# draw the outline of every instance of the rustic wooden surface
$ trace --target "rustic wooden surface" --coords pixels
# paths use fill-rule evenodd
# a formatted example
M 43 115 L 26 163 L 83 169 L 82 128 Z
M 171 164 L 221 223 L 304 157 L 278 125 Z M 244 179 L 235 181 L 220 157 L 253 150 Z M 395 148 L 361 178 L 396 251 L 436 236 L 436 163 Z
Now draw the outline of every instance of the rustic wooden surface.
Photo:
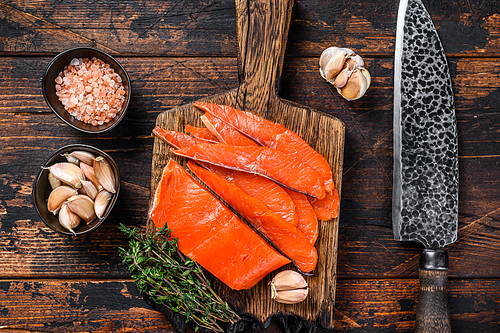
M 235 6 L 233 1 L 110 1 L 102 2 L 44 1 L 2 1 L 0 5 L 0 129 L 0 326 L 3 332 L 29 331 L 34 332 L 172 332 L 172 327 L 162 314 L 152 310 L 141 298 L 118 255 L 117 248 L 126 244 L 116 227 L 120 222 L 138 226 L 145 225 L 149 197 L 153 143 L 151 131 L 159 114 L 171 108 L 232 89 L 238 85 L 236 53 Z M 393 49 L 398 1 L 353 1 L 296 0 L 281 84 L 281 97 L 335 116 L 345 124 L 346 132 L 337 271 L 335 330 L 341 332 L 412 332 L 414 325 L 418 288 L 418 245 L 393 241 L 391 226 Z M 447 247 L 450 258 L 448 297 L 453 332 L 499 332 L 500 326 L 500 4 L 493 0 L 445 1 L 423 0 L 437 27 L 449 59 L 455 96 L 459 135 L 460 199 L 458 241 Z M 37 216 L 31 201 L 31 185 L 39 168 L 55 149 L 70 143 L 90 144 L 108 152 L 119 164 L 122 175 L 122 188 L 117 205 L 107 222 L 94 232 L 81 238 L 63 237 L 50 231 Z M 50 112 L 42 97 L 40 78 L 46 65 L 54 55 L 65 49 L 79 45 L 96 46 L 116 56 L 128 71 L 133 81 L 133 101 L 123 123 L 109 133 L 94 136 L 79 133 L 65 125 Z M 319 76 L 317 63 L 322 50 L 330 46 L 351 47 L 363 56 L 374 79 L 365 97 L 355 102 L 346 102 Z M 274 320 L 266 332 L 280 332 L 285 327 Z

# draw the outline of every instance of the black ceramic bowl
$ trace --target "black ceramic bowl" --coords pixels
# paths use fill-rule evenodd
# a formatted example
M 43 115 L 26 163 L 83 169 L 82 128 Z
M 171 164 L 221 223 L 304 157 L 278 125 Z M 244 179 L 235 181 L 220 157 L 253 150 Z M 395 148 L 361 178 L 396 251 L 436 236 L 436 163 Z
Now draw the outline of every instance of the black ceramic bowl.
M 42 80 L 42 87 L 44 98 L 48 105 L 55 114 L 68 125 L 76 129 L 86 133 L 101 133 L 109 130 L 116 126 L 123 118 L 128 109 L 131 96 L 131 84 L 130 79 L 126 71 L 119 62 L 105 52 L 93 48 L 85 47 L 80 47 L 64 51 L 53 58 L 46 68 Z M 78 120 L 67 112 L 56 94 L 55 84 L 55 80 L 61 71 L 63 71 L 65 66 L 69 65 L 73 58 L 92 58 L 94 57 L 99 58 L 110 66 L 121 77 L 125 92 L 125 100 L 121 110 L 111 121 L 102 125 L 94 126 Z
M 68 235 L 74 235 L 72 233 L 61 226 L 58 220 L 58 216 L 48 211 L 47 206 L 47 200 L 52 189 L 48 180 L 49 170 L 45 169 L 56 163 L 63 162 L 67 162 L 67 158 L 63 156 L 66 152 L 70 153 L 77 150 L 88 151 L 96 156 L 103 156 L 115 173 L 116 183 L 116 192 L 111 199 L 102 218 L 95 220 L 88 224 L 83 219 L 78 227 L 74 229 L 76 235 L 81 235 L 92 231 L 102 224 L 113 208 L 117 200 L 120 189 L 120 173 L 117 165 L 113 159 L 106 153 L 94 147 L 81 144 L 72 144 L 61 148 L 54 152 L 41 169 L 33 184 L 32 197 L 34 205 L 39 215 L 48 227 L 60 233 Z

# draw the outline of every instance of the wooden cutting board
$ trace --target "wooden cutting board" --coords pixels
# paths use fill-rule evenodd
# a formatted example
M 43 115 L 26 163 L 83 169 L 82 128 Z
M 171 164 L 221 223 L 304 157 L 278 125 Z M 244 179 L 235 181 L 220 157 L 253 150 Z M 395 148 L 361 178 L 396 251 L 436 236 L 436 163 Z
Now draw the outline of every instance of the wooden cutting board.
M 277 97 L 282 70 L 288 32 L 292 16 L 293 0 L 236 0 L 237 31 L 238 41 L 238 71 L 240 83 L 238 87 L 225 93 L 201 99 L 206 102 L 229 105 L 239 109 L 255 113 L 272 121 L 280 123 L 298 134 L 326 158 L 332 168 L 335 183 L 340 195 L 344 141 L 344 125 L 338 119 L 289 101 L 283 100 Z M 243 291 L 234 291 L 215 279 L 213 288 L 241 315 L 251 315 L 263 322 L 275 313 L 289 313 L 326 328 L 333 328 L 335 295 L 338 228 L 339 222 L 337 218 L 326 222 L 320 222 L 318 239 L 315 245 L 318 251 L 318 264 L 313 276 L 306 278 L 311 289 L 306 301 L 293 305 L 280 304 L 271 299 L 268 283 L 277 272 L 272 273 L 252 289 Z M 162 112 L 157 119 L 157 125 L 168 130 L 183 131 L 186 124 L 202 127 L 199 117 L 202 113 L 190 104 Z M 170 147 L 156 137 L 153 150 L 152 179 L 151 189 L 153 194 L 160 177 L 163 168 L 172 157 L 185 167 L 186 160 L 175 156 L 169 152 Z M 153 222 L 148 221 L 148 229 L 154 228 Z M 290 264 L 282 269 L 294 269 Z

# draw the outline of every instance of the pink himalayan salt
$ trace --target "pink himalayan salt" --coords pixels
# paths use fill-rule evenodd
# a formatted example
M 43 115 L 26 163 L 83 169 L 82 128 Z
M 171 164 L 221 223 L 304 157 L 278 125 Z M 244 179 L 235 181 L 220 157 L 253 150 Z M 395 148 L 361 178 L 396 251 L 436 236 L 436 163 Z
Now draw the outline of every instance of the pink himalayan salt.
M 68 112 L 77 119 L 86 123 L 96 126 L 106 124 L 119 113 L 125 100 L 125 93 L 121 78 L 108 64 L 101 60 L 95 57 L 90 60 L 86 58 L 74 58 L 64 69 L 55 80 L 56 86 L 56 94 L 67 112 Z

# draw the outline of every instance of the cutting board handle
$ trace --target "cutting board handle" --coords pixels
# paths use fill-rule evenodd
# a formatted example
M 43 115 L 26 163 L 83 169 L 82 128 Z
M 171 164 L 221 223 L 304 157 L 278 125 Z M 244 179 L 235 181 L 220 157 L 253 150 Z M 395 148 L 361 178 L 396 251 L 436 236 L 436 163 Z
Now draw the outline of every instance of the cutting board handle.
M 420 285 L 416 316 L 415 333 L 435 333 L 433 332 L 447 333 L 451 332 L 450 318 L 449 314 L 446 290 L 446 286 L 448 277 L 448 253 L 442 250 L 435 250 L 425 249 L 420 253 L 419 273 Z
M 236 30 L 238 38 L 238 75 L 240 83 L 238 88 L 240 92 L 236 96 L 240 96 L 235 107 L 247 110 L 267 110 L 270 104 L 276 103 L 288 35 L 292 15 L 294 0 L 235 0 L 236 6 Z

